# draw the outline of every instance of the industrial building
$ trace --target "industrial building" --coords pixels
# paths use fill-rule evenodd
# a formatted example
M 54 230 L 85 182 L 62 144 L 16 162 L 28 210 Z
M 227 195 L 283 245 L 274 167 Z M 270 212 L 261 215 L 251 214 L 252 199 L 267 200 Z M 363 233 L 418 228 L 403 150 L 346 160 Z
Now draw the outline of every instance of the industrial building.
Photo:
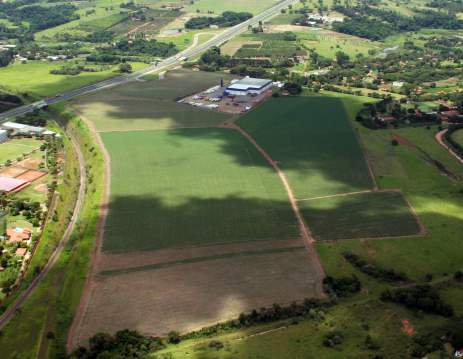
M 273 85 L 272 80 L 266 79 L 260 79 L 247 77 L 240 80 L 234 82 L 229 85 L 224 91 L 224 95 L 228 96 L 232 95 L 236 96 L 251 95 L 259 95 L 271 89 Z
M 31 126 L 13 122 L 6 122 L 1 125 L 4 131 L 5 130 L 11 130 L 15 132 L 15 133 L 22 134 L 35 135 L 39 136 L 45 134 L 43 133 L 47 131 L 46 128 L 40 127 Z

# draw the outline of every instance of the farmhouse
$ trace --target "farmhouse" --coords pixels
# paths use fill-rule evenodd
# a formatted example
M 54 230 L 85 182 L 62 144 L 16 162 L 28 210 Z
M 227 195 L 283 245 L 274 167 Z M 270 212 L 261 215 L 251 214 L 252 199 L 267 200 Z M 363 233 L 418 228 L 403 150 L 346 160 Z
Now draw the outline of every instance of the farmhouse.
M 260 95 L 262 94 L 271 88 L 273 84 L 272 80 L 266 79 L 260 79 L 247 77 L 237 81 L 228 86 L 224 91 L 224 95 L 234 95 L 238 96 L 247 95 Z
M 30 182 L 21 179 L 6 177 L 0 176 L 0 192 L 6 192 L 8 193 L 16 191 L 27 185 Z
M 9 236 L 8 242 L 15 243 L 19 243 L 23 241 L 29 241 L 31 237 L 31 231 L 26 228 L 17 227 L 13 228 L 8 228 L 6 232 L 7 236 L 8 238 Z

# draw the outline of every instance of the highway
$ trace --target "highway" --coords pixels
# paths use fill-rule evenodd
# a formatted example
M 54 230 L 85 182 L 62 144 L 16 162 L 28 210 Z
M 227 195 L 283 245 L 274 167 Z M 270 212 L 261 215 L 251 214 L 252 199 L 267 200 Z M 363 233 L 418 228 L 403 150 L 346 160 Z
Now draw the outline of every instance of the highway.
M 163 70 L 176 65 L 180 65 L 185 60 L 196 56 L 215 46 L 219 46 L 229 40 L 248 29 L 249 25 L 253 26 L 265 20 L 278 14 L 284 8 L 299 1 L 300 0 L 283 0 L 274 6 L 262 12 L 250 19 L 235 26 L 225 30 L 206 42 L 195 47 L 189 48 L 169 58 L 163 60 L 146 68 L 130 74 L 122 75 L 91 84 L 72 90 L 61 93 L 27 105 L 22 106 L 0 114 L 0 123 L 5 122 L 20 116 L 24 115 L 44 106 L 50 105 L 76 97 L 87 94 L 135 80 L 145 75 Z

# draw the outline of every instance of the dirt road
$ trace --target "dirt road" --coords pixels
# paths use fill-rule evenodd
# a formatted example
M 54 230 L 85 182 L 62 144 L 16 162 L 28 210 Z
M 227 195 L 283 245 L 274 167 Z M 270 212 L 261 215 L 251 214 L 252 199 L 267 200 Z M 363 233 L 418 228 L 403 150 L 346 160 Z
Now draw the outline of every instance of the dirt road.
M 446 144 L 443 138 L 445 137 L 443 136 L 447 133 L 448 129 L 444 129 L 436 134 L 435 137 L 435 138 L 440 145 L 442 146 L 453 156 L 461 163 L 463 164 L 463 159 Z
M 74 207 L 73 214 L 65 231 L 58 245 L 50 257 L 47 263 L 42 270 L 32 281 L 29 285 L 7 309 L 0 317 L 0 329 L 2 329 L 14 316 L 16 312 L 31 295 L 36 287 L 40 284 L 56 263 L 70 238 L 80 214 L 81 209 L 84 201 L 86 184 L 85 161 L 83 155 L 77 142 L 72 135 L 68 134 L 74 149 L 78 157 L 80 177 L 80 186 L 76 202 Z

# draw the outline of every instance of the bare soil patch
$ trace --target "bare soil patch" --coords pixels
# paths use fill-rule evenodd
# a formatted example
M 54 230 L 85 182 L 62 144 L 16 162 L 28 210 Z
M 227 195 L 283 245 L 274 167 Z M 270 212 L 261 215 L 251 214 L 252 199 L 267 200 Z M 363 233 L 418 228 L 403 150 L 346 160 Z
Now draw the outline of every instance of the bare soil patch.
M 320 277 L 313 273 L 318 273 L 316 261 L 309 257 L 305 248 L 286 252 L 212 260 L 126 274 L 95 277 L 94 288 L 88 307 L 76 336 L 76 344 L 83 344 L 87 338 L 98 332 L 113 332 L 126 328 L 135 329 L 146 335 L 164 335 L 173 329 L 183 333 L 237 317 L 243 312 L 277 303 L 287 304 L 294 300 L 302 300 L 307 297 L 320 297 L 322 292 Z
M 48 188 L 47 184 L 45 183 L 41 183 L 43 184 L 40 184 L 34 187 L 34 190 L 40 193 L 44 193 L 47 192 Z
M 108 252 L 101 252 L 98 270 L 103 271 L 114 270 L 118 270 L 126 268 L 139 267 L 153 265 L 161 263 L 176 261 L 187 260 L 192 258 L 209 257 L 220 255 L 224 253 L 236 253 L 254 251 L 263 251 L 271 249 L 299 247 L 303 244 L 298 239 L 294 240 L 261 241 L 257 242 L 253 241 L 227 244 L 215 245 L 195 246 L 184 248 L 176 248 L 151 251 L 135 252 L 121 254 Z
M 225 55 L 233 56 L 243 45 L 257 45 L 261 46 L 262 45 L 262 41 L 250 40 L 238 40 L 236 41 L 230 41 L 224 45 L 221 49 L 222 53 Z
M 21 167 L 29 169 L 33 169 L 37 170 L 39 169 L 39 165 L 43 162 L 42 161 L 41 159 L 27 158 L 29 159 L 25 159 L 19 162 L 18 163 L 17 165 Z
M 29 182 L 32 182 L 40 178 L 45 175 L 46 175 L 46 172 L 39 171 L 33 170 L 29 170 L 25 172 L 16 177 L 16 178 L 25 180 Z
M 283 24 L 279 24 L 281 25 L 272 25 L 268 26 L 269 32 L 284 32 L 288 31 L 297 32 L 311 31 L 311 29 L 305 26 L 293 25 Z
M 6 167 L 0 170 L 0 176 L 14 178 L 18 176 L 27 171 L 27 169 L 15 166 L 8 166 L 10 167 Z

